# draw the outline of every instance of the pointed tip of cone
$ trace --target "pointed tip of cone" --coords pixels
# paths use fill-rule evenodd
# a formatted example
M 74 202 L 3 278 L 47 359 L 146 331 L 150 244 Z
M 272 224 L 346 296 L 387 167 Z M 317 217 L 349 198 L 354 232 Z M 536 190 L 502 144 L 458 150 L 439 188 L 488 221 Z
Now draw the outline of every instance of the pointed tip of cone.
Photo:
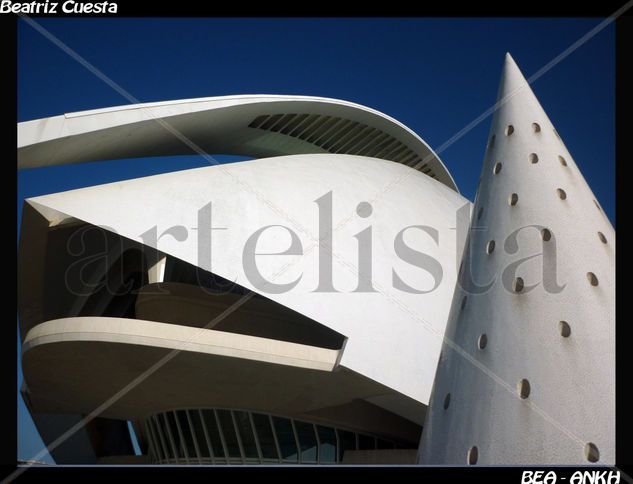
M 502 78 L 498 98 L 501 98 L 513 91 L 527 82 L 518 66 L 510 53 L 506 51 L 504 64 L 502 72 Z
M 511 67 L 518 69 L 518 67 L 515 61 L 512 56 L 509 52 L 506 52 L 505 55 L 505 61 L 504 63 L 506 68 Z
M 523 74 L 510 53 L 506 52 L 497 98 L 496 108 L 493 120 L 493 124 L 492 131 L 501 132 L 510 124 L 517 125 L 521 119 L 524 121 L 534 118 L 544 120 L 548 118 L 531 88 L 530 84 Z M 496 123 L 502 123 L 497 126 Z

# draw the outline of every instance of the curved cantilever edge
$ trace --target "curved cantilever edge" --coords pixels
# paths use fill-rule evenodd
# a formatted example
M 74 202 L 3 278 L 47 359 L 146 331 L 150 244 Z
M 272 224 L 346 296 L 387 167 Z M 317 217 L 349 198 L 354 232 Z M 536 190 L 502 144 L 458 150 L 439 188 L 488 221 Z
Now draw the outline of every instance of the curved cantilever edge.
M 203 98 L 131 105 L 72 113 L 18 123 L 18 168 L 30 168 L 111 159 L 190 154 L 235 154 L 258 158 L 296 154 L 323 153 L 353 154 L 395 161 L 415 168 L 457 191 L 457 186 L 441 160 L 425 142 L 411 130 L 391 117 L 366 107 L 344 101 L 318 97 L 267 95 L 245 95 Z
M 188 351 L 211 355 L 245 359 L 266 363 L 277 364 L 322 371 L 333 371 L 341 350 L 334 350 L 276 340 L 201 328 L 133 319 L 100 317 L 76 317 L 49 321 L 40 324 L 29 331 L 23 343 L 24 353 L 39 345 L 73 341 L 78 342 L 97 342 L 147 346 L 179 351 Z
M 29 330 L 23 345 L 23 364 L 29 376 L 29 397 L 31 408 L 37 412 L 89 413 L 106 402 L 110 402 L 100 415 L 109 418 L 141 418 L 158 410 L 177 408 L 194 408 L 203 405 L 225 408 L 250 408 L 257 411 L 287 414 L 310 419 L 355 399 L 390 398 L 404 405 L 408 400 L 390 389 L 353 371 L 337 366 L 338 355 L 343 351 L 220 331 L 125 318 L 97 317 L 76 317 L 47 321 Z M 410 441 L 416 438 L 415 426 L 398 417 L 392 415 L 390 432 L 396 437 Z M 419 402 L 415 407 L 421 419 L 425 409 Z M 370 430 L 377 422 L 367 421 Z

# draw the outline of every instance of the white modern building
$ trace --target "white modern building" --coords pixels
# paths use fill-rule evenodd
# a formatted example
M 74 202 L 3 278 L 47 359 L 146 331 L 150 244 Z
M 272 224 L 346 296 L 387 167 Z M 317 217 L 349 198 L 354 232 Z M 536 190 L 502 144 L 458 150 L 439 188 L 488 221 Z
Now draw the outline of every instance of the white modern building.
M 25 200 L 19 246 L 18 300 L 24 380 L 22 395 L 43 439 L 57 463 L 296 464 L 386 464 L 577 463 L 614 461 L 614 231 L 513 61 L 508 56 L 479 189 L 474 205 L 462 196 L 442 161 L 417 134 L 385 114 L 346 101 L 302 96 L 230 96 L 133 105 L 67 114 L 18 124 L 18 169 L 102 160 L 189 154 L 239 154 L 254 159 L 220 166 L 209 156 L 210 166 L 47 195 Z M 505 291 L 501 274 L 516 261 L 536 253 L 542 256 L 517 267 Z M 474 291 L 470 283 L 480 278 L 498 281 L 485 291 Z M 143 455 L 135 457 L 127 424 L 131 421 Z M 552 259 L 558 268 L 554 279 L 563 289 L 551 285 Z M 540 228 L 515 236 L 516 230 L 533 225 Z

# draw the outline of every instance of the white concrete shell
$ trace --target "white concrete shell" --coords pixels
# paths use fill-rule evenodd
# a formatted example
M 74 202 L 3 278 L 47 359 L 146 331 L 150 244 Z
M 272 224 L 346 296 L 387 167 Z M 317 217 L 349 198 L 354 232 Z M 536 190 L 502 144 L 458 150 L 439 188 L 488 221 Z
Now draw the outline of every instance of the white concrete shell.
M 494 117 L 472 219 L 471 231 L 455 296 L 420 447 L 419 463 L 452 465 L 475 464 L 614 464 L 615 452 L 615 232 L 571 156 L 512 58 L 507 54 L 498 96 L 500 106 Z M 474 284 L 483 285 L 495 281 L 488 290 L 477 292 Z
M 266 95 L 207 98 L 125 106 L 62 115 L 18 124 L 18 169 L 110 159 L 187 154 L 239 154 L 261 159 L 184 171 L 27 199 L 20 238 L 18 290 L 25 400 L 46 443 L 54 441 L 65 424 L 93 411 L 160 359 L 177 351 L 179 356 L 108 405 L 95 423 L 55 450 L 55 458 L 67 463 L 90 463 L 125 450 L 123 443 L 117 449 L 86 451 L 86 443 L 102 424 L 121 435 L 121 423 L 132 419 L 146 446 L 148 437 L 139 423 L 154 413 L 194 407 L 239 408 L 313 421 L 383 436 L 410 445 L 417 441 L 429 396 L 463 242 L 455 229 L 457 214 L 468 217 L 471 203 L 459 195 L 451 175 L 425 142 L 401 123 L 375 110 L 344 101 L 315 97 Z M 66 277 L 77 258 L 69 251 L 70 237 L 88 227 L 104 227 L 104 241 L 113 244 L 80 285 L 83 290 L 107 278 L 126 253 L 142 254 L 143 291 L 135 299 L 134 317 L 102 317 L 111 297 L 103 298 L 86 312 L 95 296 L 74 294 Z M 166 283 L 167 296 L 151 294 L 154 281 L 163 284 L 166 260 L 201 268 L 267 297 L 241 306 L 216 329 L 205 319 L 232 307 L 231 297 L 201 298 L 193 286 Z M 244 268 L 244 248 L 250 236 L 262 229 L 253 266 L 270 284 L 257 284 Z M 395 255 L 395 239 L 404 229 L 403 243 L 410 248 L 410 264 Z M 212 241 L 200 242 L 201 216 L 210 218 Z M 441 269 L 433 274 L 418 266 L 426 253 Z M 101 243 L 91 235 L 86 242 L 93 256 Z M 407 292 L 393 288 L 395 277 L 415 290 Z M 323 218 L 328 202 L 333 205 L 331 227 Z M 297 281 L 288 291 L 273 291 L 274 285 Z M 295 237 L 300 247 L 290 255 L 283 255 Z M 158 238 L 146 237 L 154 229 Z
M 186 227 L 187 239 L 178 241 L 170 234 L 148 244 L 160 251 L 234 281 L 324 325 L 348 338 L 338 364 L 422 404 L 428 401 L 456 278 L 456 261 L 462 248 L 456 238 L 456 218 L 458 210 L 471 204 L 450 188 L 411 168 L 385 160 L 347 155 L 312 154 L 278 157 L 183 171 L 32 198 L 27 202 L 54 224 L 63 224 L 74 219 L 105 228 L 133 241 L 146 244 L 140 236 L 156 225 L 159 234 L 175 226 Z M 257 265 L 263 276 L 275 283 L 299 282 L 290 291 L 274 294 L 254 285 L 245 274 L 242 259 L 245 242 L 256 231 L 268 225 L 284 225 L 263 232 L 256 249 L 262 253 L 283 253 L 290 245 L 290 229 L 297 235 L 302 247 L 302 255 L 257 256 Z M 315 201 L 331 191 L 333 203 L 333 284 L 337 292 L 314 292 L 319 284 L 319 213 Z M 434 258 L 442 267 L 441 279 L 433 291 L 435 281 L 431 274 L 400 259 L 394 251 L 394 241 L 398 233 L 409 226 L 429 226 L 437 231 L 437 241 L 420 229 L 409 229 L 404 237 L 407 245 Z M 372 279 L 375 292 L 354 292 L 359 283 L 357 234 L 369 226 L 373 229 L 372 256 Z M 213 233 L 210 262 L 198 260 L 198 211 L 210 202 L 212 206 L 212 226 L 226 228 Z M 411 287 L 429 292 L 425 294 L 406 293 L 393 287 L 393 271 Z M 22 290 L 22 307 L 35 307 L 40 303 L 38 294 Z M 357 205 L 364 201 L 373 202 L 373 213 L 365 219 L 356 214 Z M 34 332 L 41 322 L 25 313 L 20 324 Z M 41 276 L 24 271 L 23 287 L 34 284 Z M 372 402 L 390 409 L 390 399 L 377 394 Z M 419 421 L 423 418 L 396 408 L 391 410 Z M 34 266 L 43 265 L 34 252 L 30 260 Z

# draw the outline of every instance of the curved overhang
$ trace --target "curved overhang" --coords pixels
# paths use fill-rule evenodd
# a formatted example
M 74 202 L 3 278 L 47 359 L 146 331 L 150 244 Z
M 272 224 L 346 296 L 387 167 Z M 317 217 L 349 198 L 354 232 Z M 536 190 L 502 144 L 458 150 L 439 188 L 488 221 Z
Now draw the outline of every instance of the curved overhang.
M 320 97 L 269 95 L 242 95 L 192 99 L 130 105 L 78 112 L 18 123 L 18 168 L 29 168 L 112 159 L 193 154 L 232 154 L 261 158 L 286 155 L 317 153 L 351 154 L 394 161 L 414 168 L 457 191 L 457 186 L 441 160 L 421 138 L 400 122 L 378 111 L 350 102 Z
M 212 330 L 123 318 L 93 317 L 75 317 L 44 322 L 29 331 L 22 346 L 22 361 L 32 409 L 36 412 L 89 414 L 99 407 L 101 416 L 118 419 L 142 418 L 157 411 L 212 406 L 223 408 L 239 408 L 318 421 L 343 422 L 369 432 L 388 429 L 392 437 L 415 442 L 419 427 L 411 426 L 409 420 L 394 414 L 390 415 L 368 403 L 371 399 L 390 398 L 414 410 L 416 423 L 422 424 L 426 406 L 337 364 L 340 351 Z M 355 419 L 340 413 L 340 408 L 363 408 L 364 417 Z M 388 425 L 368 417 L 367 412 L 378 412 Z
M 36 326 L 27 334 L 22 347 L 24 354 L 38 345 L 72 341 L 115 343 L 147 346 L 179 351 L 188 351 L 204 354 L 251 360 L 263 363 L 268 363 L 322 371 L 334 371 L 340 351 L 270 339 L 207 329 L 135 319 L 100 317 L 75 317 L 49 321 Z

